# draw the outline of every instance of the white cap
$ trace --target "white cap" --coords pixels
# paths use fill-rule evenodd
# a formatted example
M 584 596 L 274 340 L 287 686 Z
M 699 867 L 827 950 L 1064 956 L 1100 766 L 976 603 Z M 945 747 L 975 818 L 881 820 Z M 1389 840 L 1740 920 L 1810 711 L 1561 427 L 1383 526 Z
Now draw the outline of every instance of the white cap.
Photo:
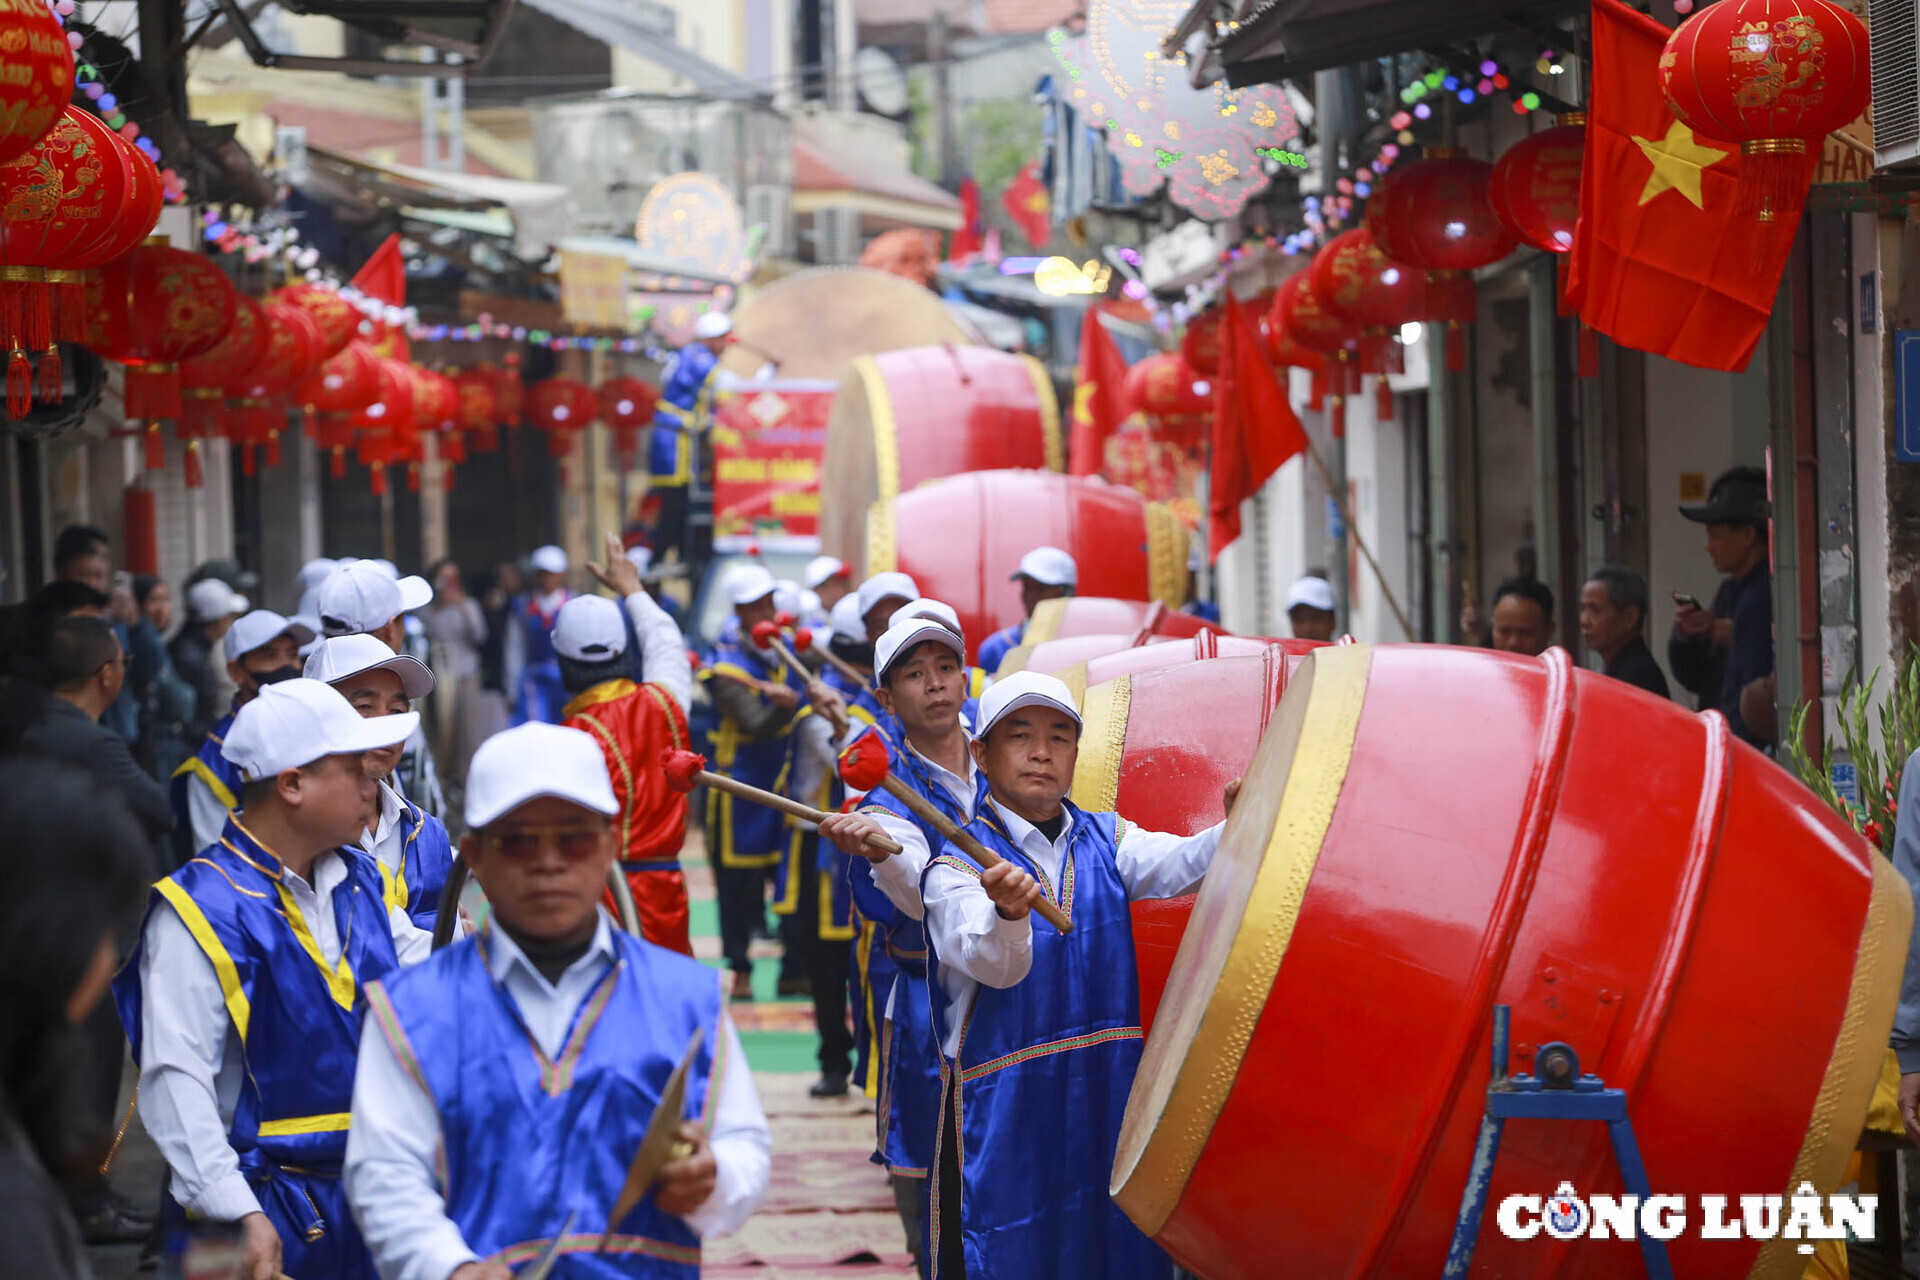
M 624 554 L 626 558 L 640 574 L 645 575 L 650 570 L 653 553 L 650 547 L 643 545 L 636 545 L 627 549 Z
M 776 581 L 774 600 L 777 610 L 798 616 L 804 608 L 804 600 L 800 586 L 789 580 L 781 579 Z
M 1042 585 L 1071 587 L 1077 585 L 1077 566 L 1073 557 L 1059 548 L 1044 546 L 1030 551 L 1022 557 L 1016 570 L 1010 577 L 1014 579 L 1027 578 Z
M 760 564 L 743 564 L 731 569 L 724 580 L 725 588 L 729 601 L 737 607 L 759 601 L 776 592 L 778 585 L 771 572 Z
M 1289 613 L 1297 607 L 1307 607 L 1326 612 L 1335 612 L 1336 602 L 1331 584 L 1325 578 L 1309 575 L 1297 579 L 1288 589 L 1283 612 Z
M 808 588 L 816 589 L 837 575 L 850 575 L 851 569 L 844 561 L 832 556 L 823 555 L 816 557 L 809 561 L 804 570 L 803 581 Z
M 810 618 L 817 619 L 822 613 L 822 601 L 817 592 L 810 589 L 803 589 L 800 593 L 800 608 L 796 611 L 802 619 Z
M 1020 671 L 995 682 L 981 698 L 975 735 L 984 739 L 993 726 L 1013 711 L 1030 706 L 1050 706 L 1068 715 L 1079 725 L 1082 721 L 1070 689 L 1057 677 L 1030 671 Z
M 233 590 L 224 580 L 208 577 L 192 585 L 186 592 L 186 602 L 189 619 L 195 622 L 211 622 L 230 615 L 244 613 L 248 607 L 248 600 Z
M 336 685 L 354 676 L 370 670 L 383 669 L 393 671 L 400 680 L 406 697 L 411 700 L 423 699 L 434 691 L 435 678 L 427 666 L 411 656 L 395 654 L 382 640 L 366 633 L 321 640 L 312 650 L 305 663 L 304 676 L 331 685 Z
M 861 584 L 857 593 L 862 618 L 882 601 L 891 597 L 897 597 L 909 601 L 921 598 L 922 593 L 912 577 L 902 572 L 884 572 L 874 575 Z
M 548 544 L 537 548 L 529 557 L 530 566 L 537 571 L 559 574 L 565 574 L 569 568 L 569 560 L 565 551 L 557 545 Z
M 469 829 L 482 828 L 530 800 L 552 796 L 609 816 L 620 812 L 599 743 L 584 731 L 534 721 L 497 734 L 483 742 L 473 755 L 466 778 L 465 817 Z
M 396 565 L 392 561 L 381 558 L 373 558 L 366 562 L 378 568 L 388 576 L 397 580 L 400 576 Z
M 373 561 L 361 560 L 337 569 L 323 581 L 315 594 L 314 607 L 320 619 L 322 633 L 331 636 L 365 633 L 384 626 L 397 616 L 428 604 L 434 595 L 431 586 L 418 576 L 395 578 Z
M 410 737 L 419 724 L 418 712 L 363 718 L 341 694 L 322 681 L 300 678 L 264 686 L 258 695 L 241 707 L 225 737 L 221 752 L 250 781 L 264 780 L 335 754 L 357 753 L 395 746 Z
M 332 558 L 318 557 L 307 562 L 300 570 L 298 576 L 298 584 L 303 596 L 313 592 L 338 566 L 338 562 Z
M 849 594 L 840 599 L 829 613 L 831 633 L 849 644 L 864 644 L 867 640 L 863 616 L 857 595 Z
M 964 630 L 956 610 L 952 606 L 940 601 L 924 597 L 913 601 L 892 613 L 888 624 L 891 629 L 912 618 L 932 619 L 945 624 L 958 636 L 964 636 Z
M 314 633 L 303 624 L 267 610 L 254 610 L 235 620 L 223 639 L 223 651 L 226 662 L 232 662 L 271 643 L 283 634 L 293 635 L 297 645 L 305 645 L 314 638 Z
M 557 653 L 570 660 L 597 663 L 622 655 L 627 647 L 626 627 L 620 606 L 601 595 L 570 598 L 559 610 L 552 635 L 552 642 Z
M 710 310 L 697 317 L 695 328 L 696 339 L 707 340 L 726 336 L 732 332 L 733 326 L 731 319 L 725 312 Z
M 936 619 L 925 617 L 913 617 L 896 622 L 880 637 L 875 650 L 875 683 L 883 683 L 887 671 L 897 657 L 903 657 L 922 642 L 939 643 L 952 650 L 961 664 L 965 664 L 964 643 L 960 636 Z

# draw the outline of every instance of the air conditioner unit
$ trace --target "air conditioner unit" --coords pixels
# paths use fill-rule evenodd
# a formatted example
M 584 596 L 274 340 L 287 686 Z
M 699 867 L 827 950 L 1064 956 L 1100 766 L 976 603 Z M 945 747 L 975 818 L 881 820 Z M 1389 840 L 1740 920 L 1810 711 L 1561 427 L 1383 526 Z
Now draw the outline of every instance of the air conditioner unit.
M 815 262 L 821 266 L 856 262 L 862 249 L 858 210 L 850 207 L 821 208 L 814 215 Z
M 778 256 L 788 254 L 790 238 L 788 189 L 774 184 L 753 184 L 746 188 L 744 206 L 745 222 L 749 230 L 756 227 L 762 228 L 761 248 L 766 255 Z
M 1920 5 L 1914 0 L 1869 0 L 1869 18 L 1872 90 L 1871 104 L 1876 167 L 1907 166 L 1920 159 Z

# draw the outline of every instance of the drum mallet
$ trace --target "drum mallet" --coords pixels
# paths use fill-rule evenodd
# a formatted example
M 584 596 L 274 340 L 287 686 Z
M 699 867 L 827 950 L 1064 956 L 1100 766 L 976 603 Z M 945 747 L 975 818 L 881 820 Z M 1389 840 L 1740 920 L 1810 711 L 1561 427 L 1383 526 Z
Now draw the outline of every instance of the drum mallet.
M 846 661 L 825 648 L 815 649 L 827 661 L 858 687 L 865 688 L 870 685 L 870 678 Z M 814 635 L 809 628 L 796 628 L 793 632 L 793 644 L 796 651 L 803 651 L 813 648 Z
M 751 638 L 760 649 L 774 651 L 791 672 L 803 680 L 811 682 L 812 674 L 802 663 L 782 638 L 777 620 L 764 620 L 751 628 Z M 849 726 L 844 714 L 828 716 L 836 737 L 845 734 Z
M 956 824 L 909 785 L 890 773 L 890 753 L 880 734 L 871 732 L 861 736 L 842 755 L 839 768 L 842 780 L 850 790 L 862 792 L 883 789 L 901 801 L 918 818 L 931 826 L 987 870 L 1005 861 Z M 1043 895 L 1032 909 L 1063 935 L 1072 931 L 1072 922 L 1063 910 Z
M 675 791 L 690 792 L 698 785 L 704 785 L 777 810 L 806 822 L 817 823 L 830 815 L 785 797 L 707 770 L 705 757 L 691 751 L 668 749 L 660 757 L 666 781 Z M 870 833 L 865 839 L 868 844 L 892 854 L 902 853 L 902 846 L 884 835 Z

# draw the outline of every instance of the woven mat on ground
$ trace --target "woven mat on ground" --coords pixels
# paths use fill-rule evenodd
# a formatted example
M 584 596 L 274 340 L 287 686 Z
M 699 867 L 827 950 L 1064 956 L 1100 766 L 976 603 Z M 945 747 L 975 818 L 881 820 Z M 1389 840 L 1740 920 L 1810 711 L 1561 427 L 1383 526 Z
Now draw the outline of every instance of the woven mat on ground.
M 911 1266 L 898 1216 L 890 1209 L 885 1212 L 836 1213 L 832 1212 L 758 1213 L 735 1235 L 709 1243 L 703 1250 L 703 1277 L 730 1274 L 729 1268 L 774 1266 L 785 1268 L 826 1269 L 857 1267 L 888 1272 Z

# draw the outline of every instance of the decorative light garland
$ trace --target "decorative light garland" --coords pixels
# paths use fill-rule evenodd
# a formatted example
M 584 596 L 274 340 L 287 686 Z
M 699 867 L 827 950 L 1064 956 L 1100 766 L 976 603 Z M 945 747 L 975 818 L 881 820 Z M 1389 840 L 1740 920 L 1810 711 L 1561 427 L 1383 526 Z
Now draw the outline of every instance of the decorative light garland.
M 148 157 L 159 170 L 164 200 L 171 204 L 183 203 L 187 198 L 184 184 L 175 170 L 165 166 L 160 147 L 148 136 L 144 135 L 137 124 L 128 118 L 115 96 L 109 91 L 96 65 L 78 57 L 86 38 L 77 31 L 66 31 L 67 43 L 75 55 L 75 81 L 95 113 L 110 128 Z M 48 7 L 63 27 L 77 11 L 76 0 L 49 0 Z

